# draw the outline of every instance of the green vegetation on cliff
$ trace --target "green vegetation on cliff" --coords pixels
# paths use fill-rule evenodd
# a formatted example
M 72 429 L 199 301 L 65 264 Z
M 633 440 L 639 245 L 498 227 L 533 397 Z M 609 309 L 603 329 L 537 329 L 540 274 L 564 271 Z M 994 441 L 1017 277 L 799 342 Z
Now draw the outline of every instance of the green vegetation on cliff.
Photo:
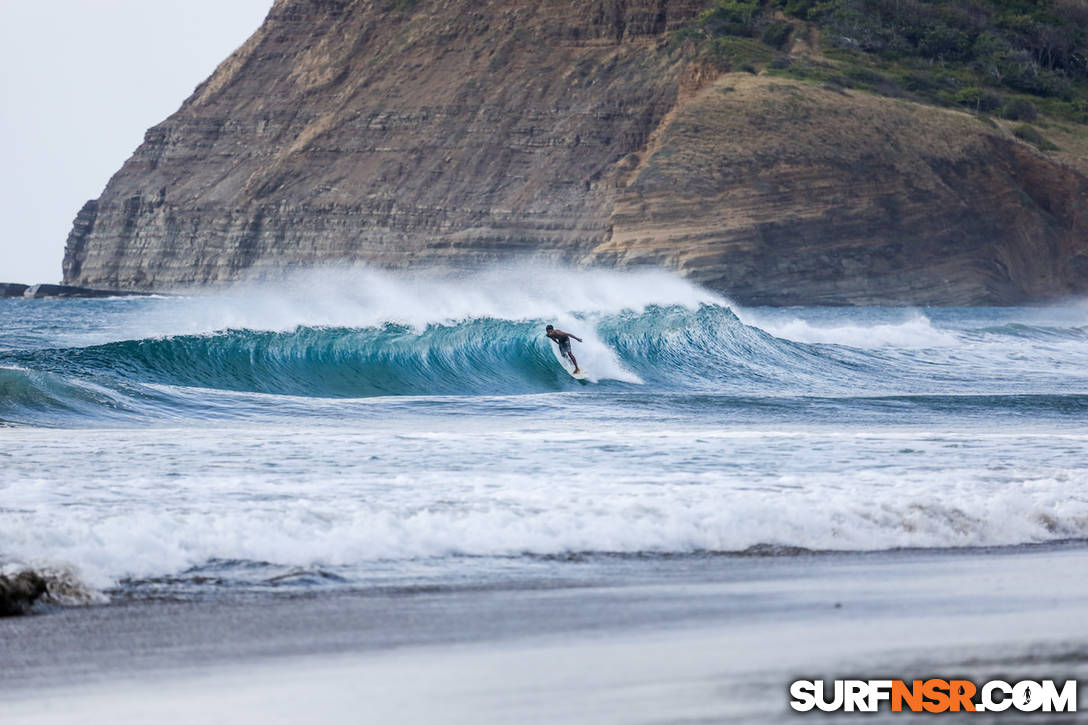
M 708 56 L 724 68 L 754 71 L 758 69 L 841 88 L 855 88 L 884 95 L 961 108 L 1023 122 L 1035 122 L 1040 112 L 1051 118 L 1088 124 L 1088 0 L 716 0 L 692 25 L 678 32 L 677 41 L 693 37 L 704 43 Z

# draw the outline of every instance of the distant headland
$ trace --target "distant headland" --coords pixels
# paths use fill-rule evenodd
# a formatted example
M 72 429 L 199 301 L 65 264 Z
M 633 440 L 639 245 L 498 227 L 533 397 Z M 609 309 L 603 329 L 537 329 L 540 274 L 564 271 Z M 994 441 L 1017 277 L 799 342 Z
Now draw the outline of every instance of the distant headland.
M 143 295 L 150 294 L 145 292 L 95 289 L 67 285 L 6 283 L 0 282 L 0 298 L 31 298 L 35 299 L 50 298 L 97 298 L 123 296 Z
M 162 291 L 341 261 L 393 269 L 460 268 L 529 257 L 582 266 L 664 267 L 747 304 L 1023 304 L 1088 294 L 1088 36 L 1076 3 L 1044 3 L 1011 19 L 1003 3 L 980 1 L 969 14 L 951 2 L 867 3 L 851 16 L 835 12 L 840 3 L 760 0 L 376 0 L 277 0 L 262 27 L 215 71 L 173 115 L 147 132 L 143 144 L 75 218 L 63 264 L 65 285 L 108 290 Z

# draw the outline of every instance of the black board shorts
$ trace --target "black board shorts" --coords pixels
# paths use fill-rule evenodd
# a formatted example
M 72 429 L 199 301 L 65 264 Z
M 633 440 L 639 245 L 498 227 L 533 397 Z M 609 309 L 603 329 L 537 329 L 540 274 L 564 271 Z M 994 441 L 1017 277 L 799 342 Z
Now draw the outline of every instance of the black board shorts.
M 569 338 L 558 342 L 559 347 L 559 351 L 563 354 L 571 354 L 571 344 Z

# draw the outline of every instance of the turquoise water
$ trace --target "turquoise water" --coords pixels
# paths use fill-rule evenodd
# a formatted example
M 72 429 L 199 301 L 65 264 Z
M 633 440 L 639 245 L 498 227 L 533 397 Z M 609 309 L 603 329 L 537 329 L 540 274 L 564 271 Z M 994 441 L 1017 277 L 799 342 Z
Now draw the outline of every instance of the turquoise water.
M 190 596 L 225 591 L 313 591 L 328 587 L 485 585 L 498 580 L 581 582 L 630 574 L 638 561 L 697 556 L 795 555 L 801 552 L 1017 545 L 1088 537 L 1088 308 L 1079 303 L 1044 308 L 958 309 L 821 308 L 747 309 L 668 275 L 520 270 L 441 279 L 362 272 L 303 277 L 287 284 L 245 287 L 214 295 L 94 300 L 0 300 L 0 566 L 63 570 L 109 596 Z M 549 322 L 586 339 L 573 350 L 592 379 L 584 384 L 569 377 L 542 329 Z

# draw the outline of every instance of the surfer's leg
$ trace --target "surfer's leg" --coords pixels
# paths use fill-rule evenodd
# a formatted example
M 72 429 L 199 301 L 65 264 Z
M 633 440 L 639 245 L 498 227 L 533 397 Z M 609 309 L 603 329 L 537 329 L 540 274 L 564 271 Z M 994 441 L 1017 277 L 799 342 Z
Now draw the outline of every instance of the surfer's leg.
M 578 364 L 575 358 L 572 353 L 568 352 L 567 355 L 570 360 L 574 366 L 574 373 L 576 374 L 580 372 Z

